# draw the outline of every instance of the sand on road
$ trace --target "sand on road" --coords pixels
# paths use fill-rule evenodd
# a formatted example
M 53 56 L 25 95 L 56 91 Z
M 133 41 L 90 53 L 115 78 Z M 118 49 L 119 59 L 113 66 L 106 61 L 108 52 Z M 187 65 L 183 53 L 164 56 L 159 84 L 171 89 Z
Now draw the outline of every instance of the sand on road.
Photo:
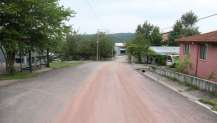
M 141 75 L 134 70 L 129 64 L 121 62 L 113 62 L 106 62 L 93 74 L 87 79 L 85 85 L 83 85 L 72 100 L 70 104 L 61 116 L 57 118 L 57 123 L 217 123 L 217 116 L 204 108 L 192 102 L 163 86 Z

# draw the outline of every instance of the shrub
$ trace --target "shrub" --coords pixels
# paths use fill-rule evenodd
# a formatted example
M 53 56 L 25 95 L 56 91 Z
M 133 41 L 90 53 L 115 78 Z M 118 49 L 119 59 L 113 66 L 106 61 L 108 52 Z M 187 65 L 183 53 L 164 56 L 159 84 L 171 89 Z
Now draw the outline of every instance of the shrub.
M 166 63 L 167 57 L 165 56 L 159 56 L 158 59 L 158 64 L 161 65 L 166 65 Z
M 181 62 L 179 61 L 181 60 L 177 61 L 176 66 L 176 70 L 179 72 L 183 72 L 181 73 L 185 72 L 186 69 L 190 67 L 191 67 L 191 63 L 189 57 L 190 56 L 187 56 L 185 57 L 183 62 Z
M 209 73 L 209 74 L 207 78 L 208 80 L 212 80 L 215 79 L 216 74 L 213 72 Z

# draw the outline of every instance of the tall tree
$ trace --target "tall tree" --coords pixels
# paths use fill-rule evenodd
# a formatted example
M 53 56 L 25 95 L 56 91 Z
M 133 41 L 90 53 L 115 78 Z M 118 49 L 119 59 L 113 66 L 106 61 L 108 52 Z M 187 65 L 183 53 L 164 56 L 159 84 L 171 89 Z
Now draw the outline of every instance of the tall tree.
M 198 20 L 198 18 L 196 14 L 191 11 L 190 11 L 186 13 L 181 16 L 181 21 L 183 25 L 187 28 L 188 27 L 193 27 L 195 25 Z
M 160 34 L 159 27 L 153 25 L 146 21 L 143 25 L 138 25 L 137 29 L 136 30 L 136 35 L 134 39 L 132 41 L 128 42 L 127 46 L 128 54 L 129 57 L 133 56 L 137 58 L 138 62 L 141 62 L 144 54 L 148 53 L 149 46 L 158 46 L 162 45 L 162 35 Z
M 0 33 L 1 37 L 0 42 L 3 47 L 4 47 L 6 56 L 6 66 L 7 72 L 12 73 L 14 72 L 14 68 L 15 56 L 20 46 L 28 48 L 29 52 L 35 48 L 41 48 L 45 49 L 50 47 L 64 37 L 65 32 L 67 28 L 64 23 L 65 19 L 66 20 L 72 15 L 73 11 L 64 8 L 58 4 L 58 0 L 4 0 L 0 0 L 0 28 L 1 26 Z
M 101 32 L 99 35 L 99 55 L 100 59 L 107 58 L 111 58 L 114 50 L 113 51 L 114 45 L 114 44 L 112 40 L 110 40 L 112 39 L 108 37 L 105 33 Z
M 179 44 L 176 40 L 175 42 L 176 39 L 181 38 L 181 36 L 183 32 L 183 26 L 182 22 L 178 20 L 179 21 L 176 21 L 175 25 L 173 27 L 173 31 L 170 32 L 169 37 L 168 45 L 171 46 L 178 46 Z
M 196 14 L 191 11 L 186 13 L 181 16 L 181 19 L 177 20 L 173 27 L 173 29 L 170 33 L 169 37 L 169 41 L 168 45 L 175 46 L 179 45 L 177 44 L 179 43 L 175 40 L 183 36 L 190 36 L 195 35 L 200 33 L 198 29 L 199 28 L 195 26 L 198 20 L 198 18 Z
M 161 35 L 159 27 L 154 27 L 152 32 L 151 35 L 151 45 L 154 46 L 161 46 L 162 44 L 162 33 Z
M 138 35 L 142 34 L 144 39 L 150 43 L 150 45 L 154 46 L 158 46 L 162 45 L 162 36 L 160 32 L 159 27 L 153 25 L 146 21 L 142 26 L 140 25 L 138 26 L 136 30 L 136 34 Z
M 68 37 L 63 50 L 64 54 L 64 57 L 67 59 L 73 60 L 74 59 L 84 59 L 88 60 L 92 59 L 92 60 L 96 58 L 96 51 L 97 51 L 96 47 L 97 35 L 81 35 L 75 34 L 71 35 L 71 33 Z M 99 58 L 102 60 L 107 58 L 111 58 L 113 53 L 114 44 L 112 40 L 106 34 L 102 32 L 100 32 L 98 38 L 99 36 Z

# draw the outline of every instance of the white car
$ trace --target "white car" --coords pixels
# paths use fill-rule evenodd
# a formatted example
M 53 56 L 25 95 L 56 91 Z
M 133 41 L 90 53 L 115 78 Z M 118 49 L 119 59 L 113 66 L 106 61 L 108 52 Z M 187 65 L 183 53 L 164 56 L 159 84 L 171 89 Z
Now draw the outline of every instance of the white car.
M 167 57 L 166 64 L 167 66 L 171 66 L 175 64 L 176 61 L 179 57 L 179 55 L 168 55 Z

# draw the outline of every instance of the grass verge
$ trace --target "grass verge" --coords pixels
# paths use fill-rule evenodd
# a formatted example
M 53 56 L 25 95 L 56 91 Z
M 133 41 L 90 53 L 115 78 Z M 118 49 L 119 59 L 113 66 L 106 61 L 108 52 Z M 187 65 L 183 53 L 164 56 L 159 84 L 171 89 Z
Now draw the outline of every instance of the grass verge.
M 40 73 L 34 72 L 17 72 L 13 74 L 0 74 L 0 80 L 18 80 L 31 78 L 36 76 Z M 82 61 L 65 61 L 61 62 L 53 62 L 50 64 L 50 68 L 55 69 L 57 69 L 69 67 L 77 66 L 83 63 Z
M 27 72 L 17 72 L 13 74 L 4 74 L 0 75 L 0 80 L 16 80 L 25 79 L 33 77 L 37 75 L 37 73 L 31 72 L 33 73 Z
M 207 104 L 211 106 L 212 106 L 212 110 L 217 111 L 217 97 L 212 98 L 208 98 L 206 97 L 199 100 L 199 101 L 205 104 Z
M 62 68 L 71 67 L 77 66 L 83 63 L 82 61 L 59 61 L 57 62 L 52 62 L 50 65 L 51 68 L 54 69 L 58 69 Z

